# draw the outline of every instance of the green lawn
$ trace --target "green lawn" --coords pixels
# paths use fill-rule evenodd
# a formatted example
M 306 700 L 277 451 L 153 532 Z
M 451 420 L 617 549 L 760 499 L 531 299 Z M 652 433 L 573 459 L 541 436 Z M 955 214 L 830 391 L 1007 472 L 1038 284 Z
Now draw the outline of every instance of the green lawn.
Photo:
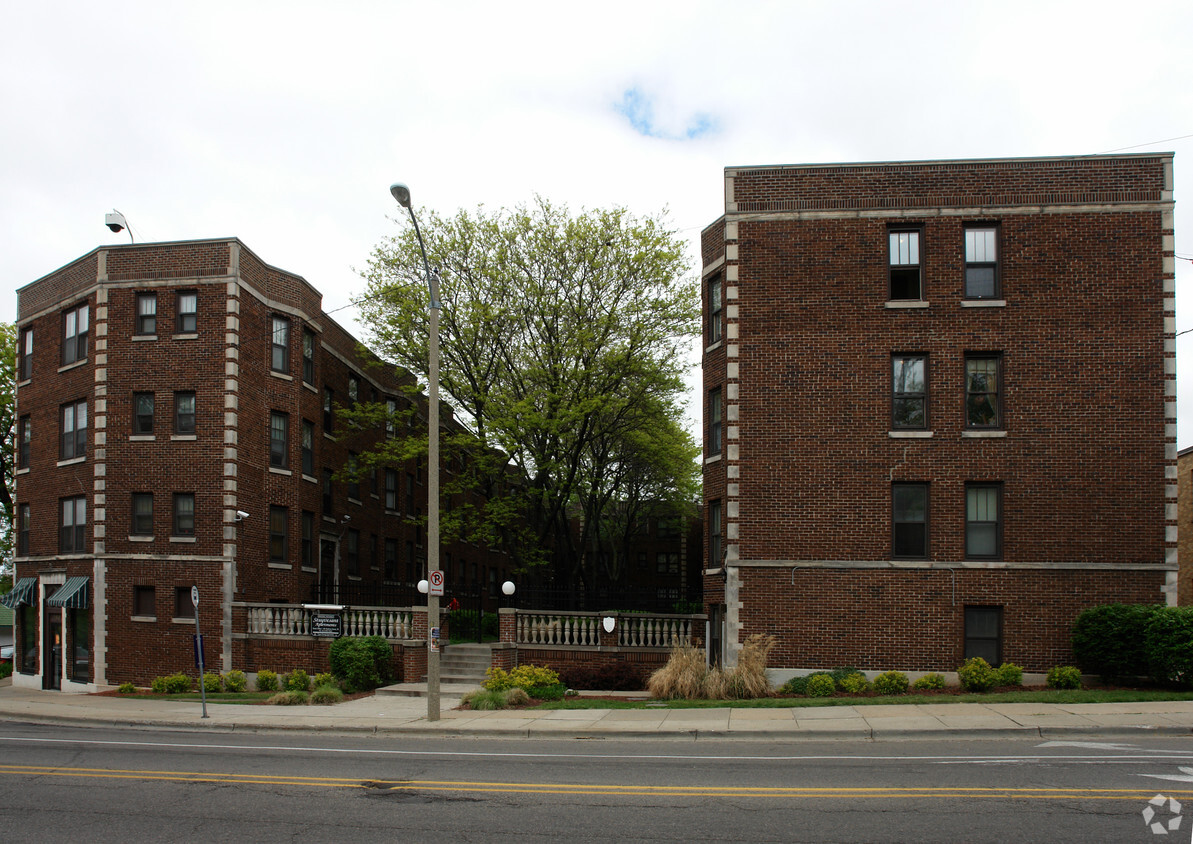
M 743 700 L 700 700 L 640 701 L 568 698 L 561 701 L 545 702 L 535 707 L 541 709 L 643 709 L 664 708 L 679 709 L 702 708 L 788 708 L 834 706 L 902 705 L 968 703 L 1039 703 L 1062 704 L 1193 700 L 1193 691 L 1113 689 L 1084 689 L 1080 690 L 1033 690 L 980 693 L 907 694 L 894 696 L 778 697 Z

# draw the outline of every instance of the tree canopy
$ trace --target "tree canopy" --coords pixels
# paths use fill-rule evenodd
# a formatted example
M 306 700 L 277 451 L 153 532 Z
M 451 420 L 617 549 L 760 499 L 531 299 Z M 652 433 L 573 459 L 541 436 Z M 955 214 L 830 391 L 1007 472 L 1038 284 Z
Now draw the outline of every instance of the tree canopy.
M 3 483 L 0 487 L 0 515 L 3 519 L 3 525 L 0 529 L 0 573 L 11 575 L 15 489 L 16 387 L 16 364 L 17 332 L 15 324 L 0 323 L 0 360 L 3 364 L 0 368 L 0 470 L 3 476 Z
M 472 527 L 502 538 L 523 566 L 553 556 L 562 576 L 590 581 L 598 575 L 595 548 L 612 541 L 614 522 L 646 504 L 676 506 L 696 499 L 698 449 L 682 424 L 685 353 L 690 338 L 699 332 L 699 289 L 684 259 L 684 242 L 658 217 L 638 217 L 619 207 L 573 214 L 540 198 L 530 205 L 490 213 L 483 208 L 449 217 L 426 212 L 420 217 L 429 263 L 441 272 L 441 389 L 463 428 L 459 440 L 444 447 L 469 450 L 469 485 L 483 495 L 483 512 L 470 512 Z M 365 274 L 368 289 L 360 302 L 370 346 L 378 355 L 427 381 L 428 353 L 427 286 L 414 228 L 400 219 L 401 231 L 376 247 Z M 582 534 L 577 544 L 569 521 L 580 517 Z

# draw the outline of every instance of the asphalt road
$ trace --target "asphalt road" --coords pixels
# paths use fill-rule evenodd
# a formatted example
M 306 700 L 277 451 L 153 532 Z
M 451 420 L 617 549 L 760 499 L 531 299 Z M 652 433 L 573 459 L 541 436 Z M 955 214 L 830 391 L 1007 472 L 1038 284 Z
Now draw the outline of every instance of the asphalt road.
M 496 740 L 294 736 L 0 725 L 0 812 L 5 836 L 14 841 L 342 841 L 457 842 L 518 841 L 945 842 L 1188 841 L 1193 839 L 1193 739 L 1160 738 L 1120 742 L 844 742 L 808 743 Z M 1158 794 L 1167 798 L 1145 818 L 1144 811 Z M 1151 832 L 1147 821 L 1164 826 L 1163 836 Z

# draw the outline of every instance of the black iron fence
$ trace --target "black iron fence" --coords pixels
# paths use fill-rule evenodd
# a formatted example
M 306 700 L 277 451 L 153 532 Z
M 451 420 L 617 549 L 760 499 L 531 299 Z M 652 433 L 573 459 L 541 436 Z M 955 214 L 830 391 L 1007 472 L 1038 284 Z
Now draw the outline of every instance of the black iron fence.
M 516 592 L 503 605 L 535 610 L 614 611 L 688 614 L 704 612 L 702 588 L 697 585 L 688 589 L 664 588 L 609 587 L 587 590 L 579 587 L 519 586 Z

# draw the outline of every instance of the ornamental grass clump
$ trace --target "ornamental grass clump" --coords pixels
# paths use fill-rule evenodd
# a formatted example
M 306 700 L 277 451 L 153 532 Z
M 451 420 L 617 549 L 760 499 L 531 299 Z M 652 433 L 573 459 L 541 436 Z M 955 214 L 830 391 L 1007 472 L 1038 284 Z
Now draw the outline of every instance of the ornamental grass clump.
M 306 691 L 284 691 L 271 696 L 266 702 L 267 704 L 288 706 L 291 705 L 308 705 L 310 696 Z
M 686 643 L 672 648 L 668 661 L 665 665 L 651 674 L 647 682 L 647 688 L 652 698 L 664 700 L 685 699 L 697 699 L 705 694 L 706 678 L 709 673 L 704 652 Z
M 745 639 L 736 664 L 727 674 L 723 698 L 738 699 L 751 699 L 770 695 L 771 689 L 766 673 L 767 661 L 775 643 L 774 636 L 762 634 L 754 634 Z
M 341 702 L 344 696 L 341 690 L 333 685 L 323 685 L 317 687 L 310 695 L 310 703 L 314 705 L 333 705 Z

